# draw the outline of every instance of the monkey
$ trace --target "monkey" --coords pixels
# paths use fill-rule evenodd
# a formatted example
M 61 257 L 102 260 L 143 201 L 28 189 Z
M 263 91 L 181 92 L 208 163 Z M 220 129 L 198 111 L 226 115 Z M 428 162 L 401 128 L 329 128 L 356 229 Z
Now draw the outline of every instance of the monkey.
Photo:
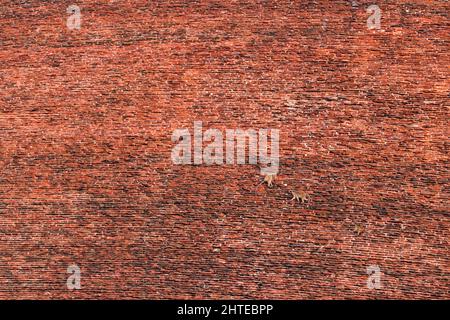
M 273 186 L 273 182 L 275 179 L 277 175 L 275 174 L 268 174 L 264 175 L 264 180 L 255 187 L 257 187 L 264 183 L 268 183 L 267 184 L 269 188 Z M 261 166 L 257 165 L 256 166 L 261 170 Z
M 354 231 L 359 237 L 364 231 L 364 227 L 359 225 L 357 225 L 354 227 Z
M 299 192 L 291 191 L 293 197 L 292 197 L 291 201 L 294 200 L 303 203 L 309 200 L 309 195 L 302 191 Z
M 268 183 L 267 184 L 269 188 L 273 186 L 273 182 L 276 176 L 277 175 L 273 175 L 267 174 L 269 175 L 265 175 L 264 180 L 259 184 L 258 185 L 258 186 L 264 183 Z

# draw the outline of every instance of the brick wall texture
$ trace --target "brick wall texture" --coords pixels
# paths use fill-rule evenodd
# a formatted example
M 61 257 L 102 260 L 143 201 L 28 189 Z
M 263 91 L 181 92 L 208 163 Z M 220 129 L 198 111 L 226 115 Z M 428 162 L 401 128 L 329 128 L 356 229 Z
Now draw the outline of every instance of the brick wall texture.
M 450 299 L 449 216 L 449 1 L 316 1 L 258 0 L 44 1 L 0 0 L 0 299 L 169 299 L 173 298 L 374 299 Z M 270 128 L 280 129 L 280 169 L 270 189 L 255 165 L 174 165 L 171 159 L 173 130 L 181 128 L 192 130 L 194 121 L 203 121 L 203 129 Z M 81 271 L 81 290 L 69 290 L 66 285 L 68 265 L 77 264 Z M 69 4 L 81 8 L 81 29 L 71 29 L 66 26 Z M 369 29 L 367 8 L 374 3 L 381 8 L 381 29 Z M 381 289 L 369 289 L 367 267 L 375 265 L 381 269 Z M 308 202 L 291 201 L 293 189 L 309 194 Z

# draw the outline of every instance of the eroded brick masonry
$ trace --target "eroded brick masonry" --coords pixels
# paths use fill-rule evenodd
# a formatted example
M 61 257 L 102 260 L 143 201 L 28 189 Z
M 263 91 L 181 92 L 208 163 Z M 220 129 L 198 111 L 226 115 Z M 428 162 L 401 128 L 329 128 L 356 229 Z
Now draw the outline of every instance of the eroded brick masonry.
M 271 1 L 195 0 L 109 1 L 1 1 L 0 13 L 0 298 L 256 298 L 297 299 L 450 298 L 449 222 L 449 1 Z M 261 175 L 258 165 L 175 165 L 171 159 L 173 131 L 184 128 L 192 130 L 195 121 L 201 121 L 204 129 L 280 129 L 279 170 L 273 181 Z M 379 286 L 368 285 L 368 267 L 379 267 Z M 80 270 L 80 289 L 68 285 L 75 264 Z M 380 9 L 379 26 L 369 7 L 374 4 Z M 79 26 L 72 8 L 79 8 Z

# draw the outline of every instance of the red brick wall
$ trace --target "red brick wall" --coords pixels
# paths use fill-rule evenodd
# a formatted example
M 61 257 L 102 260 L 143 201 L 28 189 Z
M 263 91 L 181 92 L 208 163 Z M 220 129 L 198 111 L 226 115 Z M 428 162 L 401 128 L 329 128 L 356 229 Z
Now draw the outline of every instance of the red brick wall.
M 449 222 L 449 80 L 449 3 L 445 1 L 205 1 L 120 1 L 1 1 L 0 13 L 0 298 L 242 298 L 311 299 L 338 298 L 450 298 Z M 279 174 L 272 189 L 265 186 L 255 165 L 177 166 L 171 163 L 172 131 L 178 128 L 192 128 L 194 121 L 202 121 L 205 129 L 276 128 L 281 130 Z M 81 268 L 81 290 L 66 289 L 67 267 L 73 263 Z M 366 8 L 373 3 L 381 8 L 381 30 L 368 30 Z M 66 8 L 73 3 L 81 8 L 81 29 L 68 30 Z M 367 288 L 367 266 L 380 266 L 382 289 Z M 291 201 L 291 190 L 306 191 L 310 199 L 305 203 Z

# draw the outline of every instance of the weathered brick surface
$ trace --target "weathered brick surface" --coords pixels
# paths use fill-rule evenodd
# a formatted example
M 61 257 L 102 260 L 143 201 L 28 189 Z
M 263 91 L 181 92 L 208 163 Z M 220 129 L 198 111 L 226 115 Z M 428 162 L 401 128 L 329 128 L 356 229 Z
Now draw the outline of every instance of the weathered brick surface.
M 321 298 L 450 298 L 449 227 L 449 80 L 449 1 L 150 1 L 1 1 L 0 11 L 0 298 Z M 170 160 L 172 130 L 193 127 L 193 121 L 203 121 L 204 128 L 279 128 L 281 132 L 281 171 L 273 189 L 262 185 L 259 170 L 253 165 L 229 166 L 174 166 Z M 66 267 L 74 262 L 82 268 L 82 290 L 66 290 Z M 68 30 L 66 7 L 72 4 L 81 6 L 82 30 Z M 382 10 L 381 30 L 367 30 L 367 6 L 376 3 Z M 382 290 L 369 290 L 366 285 L 368 265 L 380 265 Z M 308 190 L 311 200 L 305 204 L 290 202 L 289 189 Z

